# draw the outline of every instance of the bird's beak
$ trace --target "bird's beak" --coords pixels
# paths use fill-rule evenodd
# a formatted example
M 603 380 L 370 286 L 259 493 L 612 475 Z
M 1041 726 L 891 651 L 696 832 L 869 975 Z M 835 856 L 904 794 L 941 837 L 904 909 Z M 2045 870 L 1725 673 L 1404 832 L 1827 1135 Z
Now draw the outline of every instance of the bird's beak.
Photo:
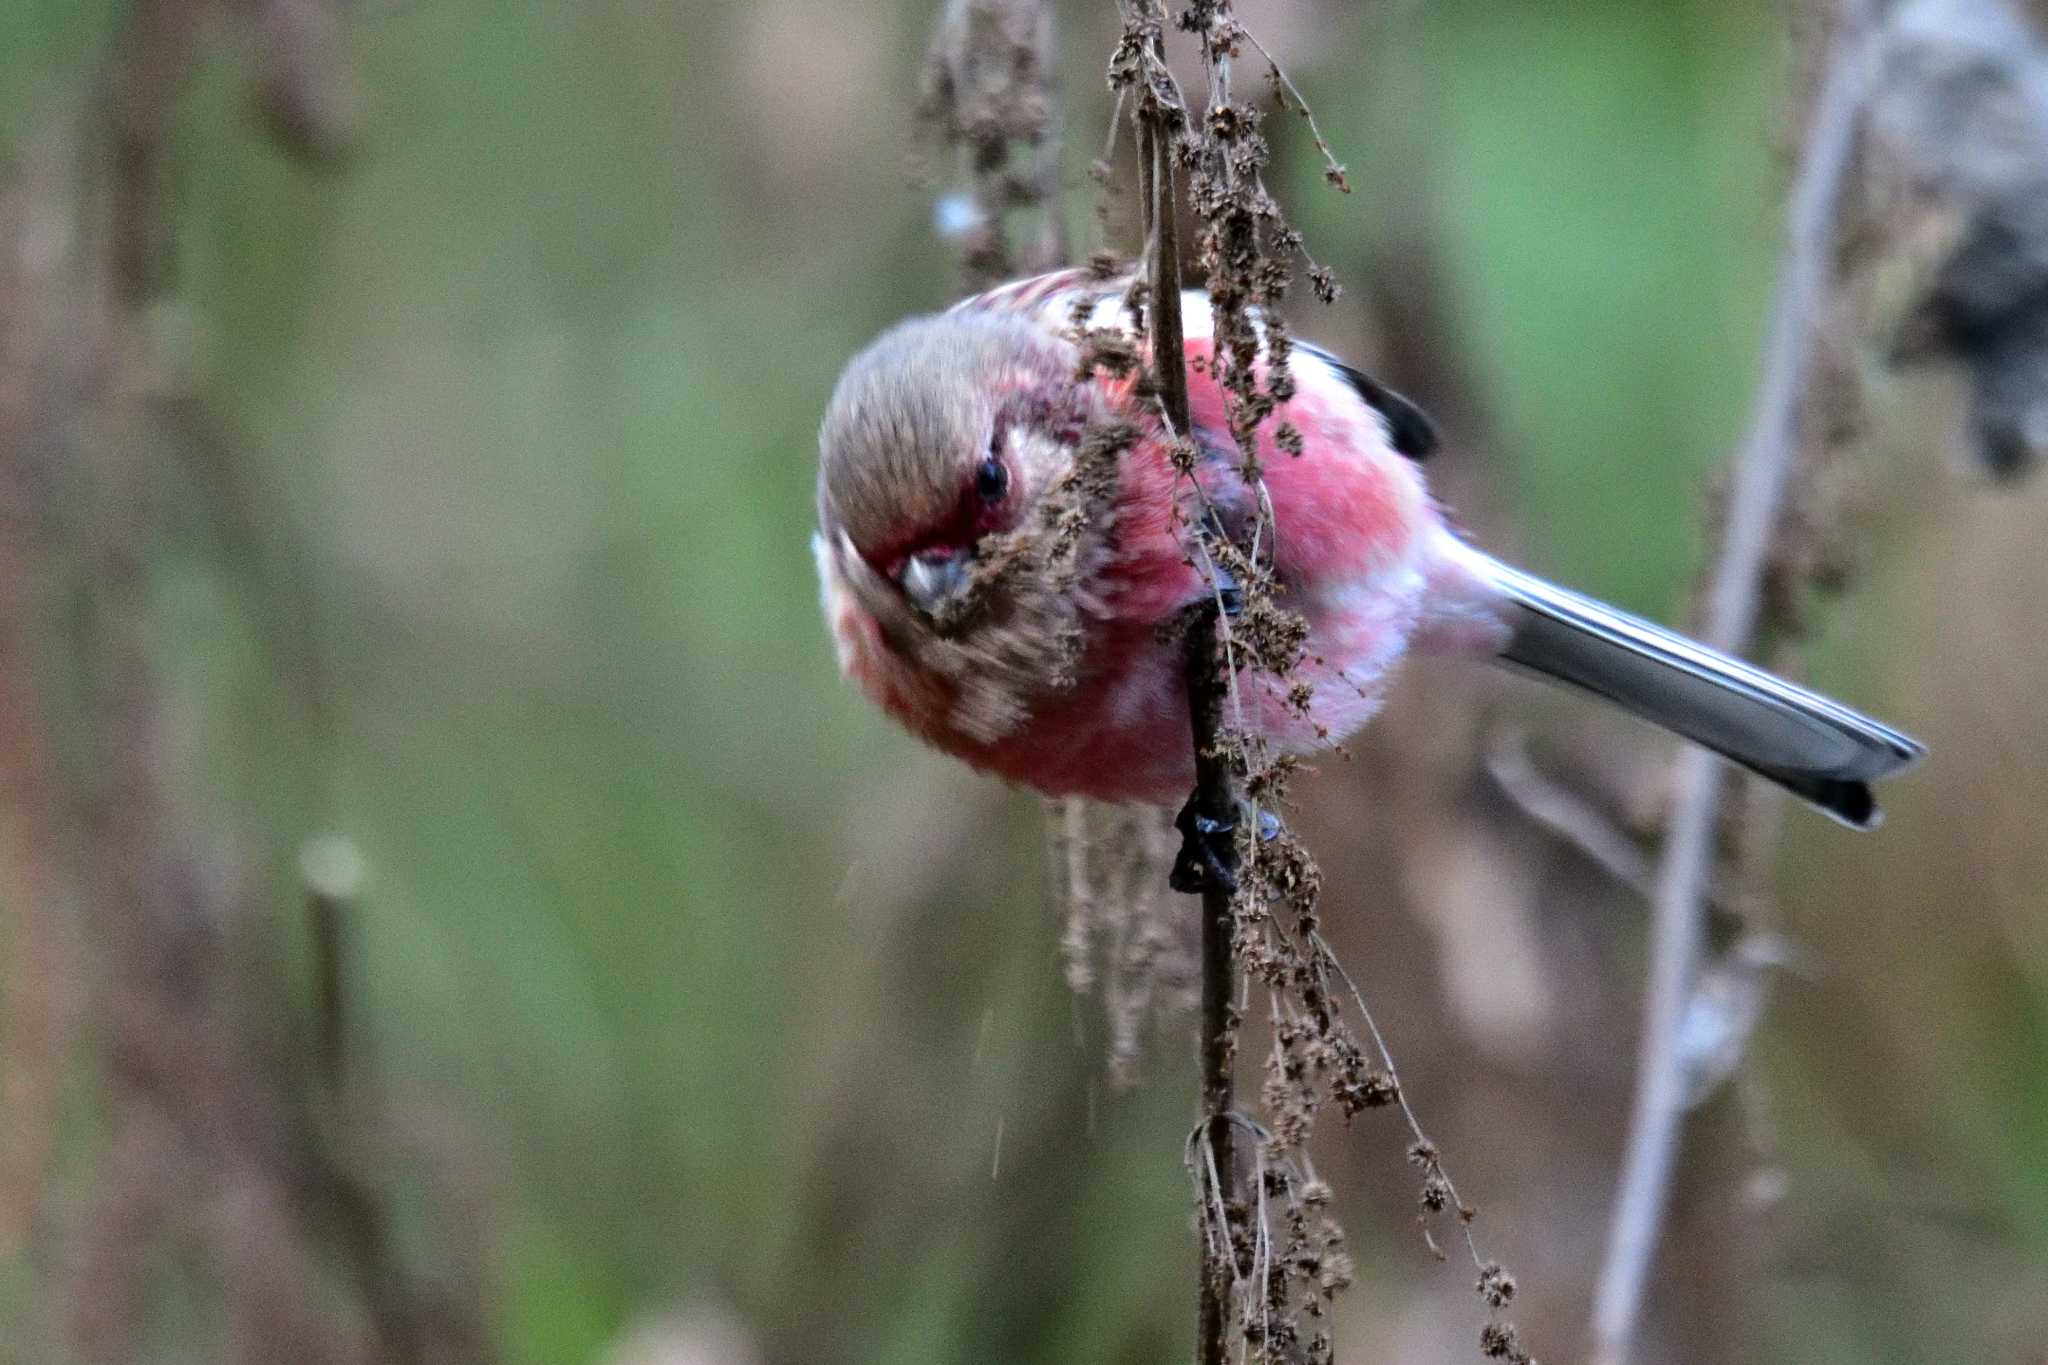
M 937 611 L 940 605 L 960 591 L 967 579 L 967 556 L 945 550 L 914 555 L 906 561 L 899 573 L 899 582 L 907 599 L 919 610 L 929 615 Z

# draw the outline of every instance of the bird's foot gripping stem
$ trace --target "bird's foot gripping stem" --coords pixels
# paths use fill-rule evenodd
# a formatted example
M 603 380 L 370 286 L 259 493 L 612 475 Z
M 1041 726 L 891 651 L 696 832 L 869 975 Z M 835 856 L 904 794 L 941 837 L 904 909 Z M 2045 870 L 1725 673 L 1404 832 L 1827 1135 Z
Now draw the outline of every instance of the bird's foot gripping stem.
M 1175 828 L 1182 834 L 1182 843 L 1168 878 L 1173 890 L 1187 894 L 1198 894 L 1214 884 L 1234 893 L 1237 887 L 1236 824 L 1202 815 L 1197 809 L 1198 795 L 1191 795 L 1175 817 Z M 1279 817 L 1269 809 L 1257 812 L 1259 840 L 1272 841 L 1281 831 Z
M 1235 824 L 1197 813 L 1197 796 L 1191 795 L 1175 818 L 1175 826 L 1182 836 L 1181 846 L 1169 875 L 1169 884 L 1177 893 L 1198 894 L 1215 884 L 1235 892 Z

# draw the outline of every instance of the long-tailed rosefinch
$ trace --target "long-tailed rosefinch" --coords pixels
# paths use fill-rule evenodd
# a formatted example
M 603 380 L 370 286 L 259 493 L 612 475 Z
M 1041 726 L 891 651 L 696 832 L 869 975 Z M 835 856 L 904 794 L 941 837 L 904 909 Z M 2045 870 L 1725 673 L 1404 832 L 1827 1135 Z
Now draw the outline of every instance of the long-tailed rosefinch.
M 1258 525 L 1282 599 L 1308 626 L 1304 650 L 1288 677 L 1246 671 L 1238 679 L 1244 724 L 1283 752 L 1308 752 L 1337 743 L 1372 716 L 1393 667 L 1409 648 L 1471 652 L 1593 692 L 1763 775 L 1854 827 L 1878 816 L 1868 785 L 1920 756 L 1917 742 L 1858 713 L 1655 626 L 1505 566 L 1459 539 L 1429 496 L 1416 460 L 1435 439 L 1423 414 L 1384 387 L 1305 344 L 1292 348 L 1293 391 L 1260 429 L 1261 488 L 1244 482 L 1213 360 L 1215 343 L 1208 299 L 1192 291 L 1183 299 L 1192 428 L 1180 462 L 1153 400 L 1140 395 L 1135 351 L 1121 364 L 1083 366 L 1081 326 L 1131 341 L 1119 284 L 1070 270 L 1014 283 L 884 333 L 843 373 L 821 427 L 817 551 L 825 611 L 845 674 L 916 735 L 977 767 L 1053 795 L 1172 804 L 1194 781 L 1181 649 L 1168 628 L 1191 603 L 1218 591 L 1214 566 L 1197 564 L 1188 529 L 1200 519 L 1243 542 Z M 1283 429 L 1298 433 L 1299 453 L 1280 448 Z

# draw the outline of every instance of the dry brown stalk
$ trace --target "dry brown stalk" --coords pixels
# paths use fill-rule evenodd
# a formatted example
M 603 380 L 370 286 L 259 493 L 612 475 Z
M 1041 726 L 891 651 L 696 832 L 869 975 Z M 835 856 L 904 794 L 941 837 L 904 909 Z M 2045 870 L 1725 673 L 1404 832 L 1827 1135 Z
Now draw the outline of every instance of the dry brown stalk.
M 1747 435 L 1734 460 L 1721 546 L 1706 587 L 1700 634 L 1708 645 L 1739 655 L 1750 642 L 1764 598 L 1773 546 L 1786 524 L 1786 500 L 1805 439 L 1801 406 L 1809 400 L 1816 321 L 1826 297 L 1842 188 L 1878 56 L 1877 34 L 1861 0 L 1843 3 L 1788 208 L 1788 227 L 1760 382 Z M 1651 974 L 1645 1001 L 1635 1108 L 1606 1257 L 1595 1295 L 1593 1331 L 1598 1358 L 1616 1365 L 1629 1358 L 1662 1219 L 1689 1086 L 1679 1033 L 1698 978 L 1704 903 L 1713 875 L 1725 775 L 1711 754 L 1688 747 L 1676 759 L 1670 822 L 1652 901 Z

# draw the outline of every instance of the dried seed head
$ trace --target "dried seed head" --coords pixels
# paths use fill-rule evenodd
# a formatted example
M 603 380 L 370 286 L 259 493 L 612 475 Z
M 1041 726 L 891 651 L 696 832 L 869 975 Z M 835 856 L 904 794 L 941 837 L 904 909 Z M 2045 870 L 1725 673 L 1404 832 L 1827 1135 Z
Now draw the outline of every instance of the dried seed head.
M 1516 1283 L 1500 1264 L 1491 1262 L 1483 1266 L 1476 1284 L 1476 1290 L 1489 1307 L 1500 1309 L 1512 1300 L 1516 1291 Z

